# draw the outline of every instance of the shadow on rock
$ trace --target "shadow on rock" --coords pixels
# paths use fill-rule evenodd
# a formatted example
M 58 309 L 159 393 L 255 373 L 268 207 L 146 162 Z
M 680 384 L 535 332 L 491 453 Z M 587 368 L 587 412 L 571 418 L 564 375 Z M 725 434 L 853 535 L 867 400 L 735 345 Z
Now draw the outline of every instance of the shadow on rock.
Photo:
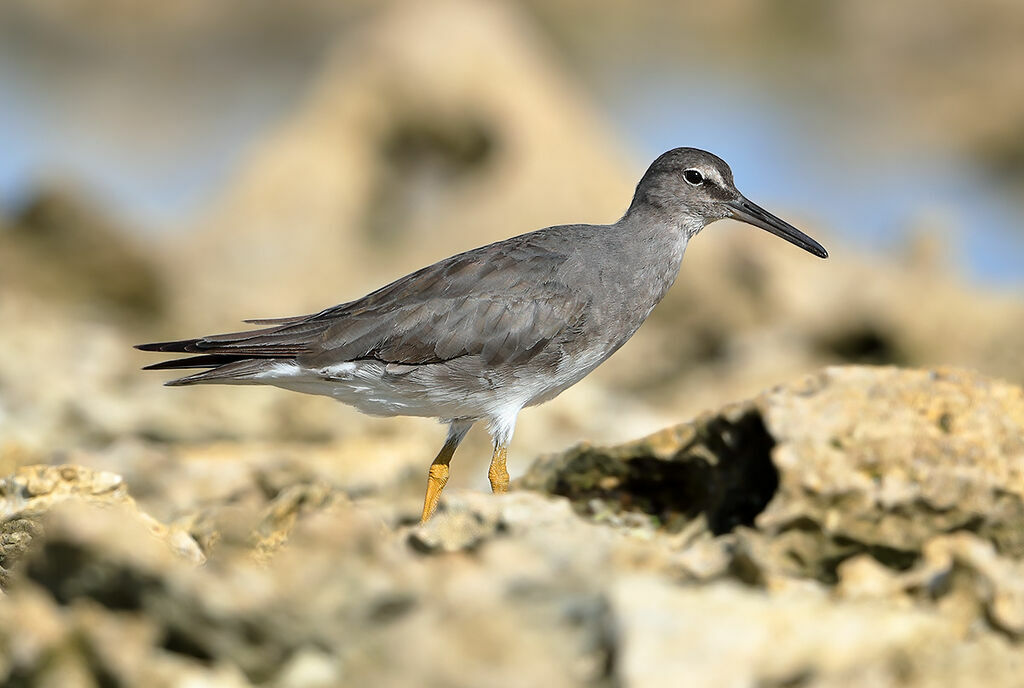
M 663 431 L 636 442 L 609 449 L 604 449 L 583 445 L 564 454 L 538 461 L 517 484 L 521 488 L 539 490 L 568 497 L 581 512 L 594 514 L 610 508 L 647 513 L 669 530 L 679 530 L 696 518 L 703 517 L 713 535 L 724 534 L 739 525 L 750 526 L 771 500 L 779 484 L 778 473 L 770 458 L 775 441 L 767 431 L 757 407 L 748 404 L 733 407 Z

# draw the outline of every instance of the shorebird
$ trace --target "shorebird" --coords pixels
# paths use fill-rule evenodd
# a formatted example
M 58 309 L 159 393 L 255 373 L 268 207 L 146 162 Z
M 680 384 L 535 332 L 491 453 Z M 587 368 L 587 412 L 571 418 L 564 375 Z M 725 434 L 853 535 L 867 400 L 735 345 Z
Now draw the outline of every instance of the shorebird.
M 520 410 L 549 400 L 581 380 L 614 353 L 637 331 L 676 279 L 687 243 L 709 223 L 729 217 L 764 229 L 823 259 L 828 251 L 804 233 L 746 199 L 735 187 L 730 166 L 713 154 L 694 148 L 675 148 L 657 158 L 643 176 L 624 215 L 612 225 L 556 225 L 466 251 L 409 274 L 361 298 L 308 315 L 247 321 L 260 329 L 137 346 L 141 350 L 194 354 L 149 366 L 145 369 L 207 369 L 165 384 L 267 384 L 299 392 L 329 396 L 376 416 L 410 415 L 437 418 L 448 425 L 447 439 L 429 468 L 421 523 L 433 514 L 449 476 L 449 464 L 457 447 L 475 422 L 486 421 L 494 446 L 488 474 L 493 493 L 507 491 L 506 453 Z

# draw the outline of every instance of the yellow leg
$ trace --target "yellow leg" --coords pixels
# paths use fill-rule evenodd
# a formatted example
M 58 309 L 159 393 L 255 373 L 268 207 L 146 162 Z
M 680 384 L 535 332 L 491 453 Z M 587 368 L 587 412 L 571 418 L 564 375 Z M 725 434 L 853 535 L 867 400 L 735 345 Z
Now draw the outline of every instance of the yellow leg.
M 457 447 L 471 426 L 471 423 L 453 423 L 450 427 L 448 436 L 443 446 L 431 465 L 428 472 L 427 487 L 421 519 L 421 524 L 426 522 L 432 515 L 437 508 L 443 488 L 447 482 L 449 474 L 449 464 Z
M 507 448 L 503 446 L 496 446 L 493 454 L 488 473 L 489 480 L 492 488 L 492 492 L 498 494 L 507 492 L 509 483 L 509 475 L 506 468 Z

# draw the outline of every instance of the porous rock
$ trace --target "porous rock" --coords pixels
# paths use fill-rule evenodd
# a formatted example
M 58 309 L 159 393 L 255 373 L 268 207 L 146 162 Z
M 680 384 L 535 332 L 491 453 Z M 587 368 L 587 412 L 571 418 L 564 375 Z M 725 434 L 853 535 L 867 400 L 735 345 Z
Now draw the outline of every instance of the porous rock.
M 330 473 L 309 456 L 238 449 L 235 468 L 225 473 L 226 445 L 210 456 L 167 455 L 165 480 L 146 483 L 147 500 L 174 514 L 206 543 L 208 562 L 199 568 L 174 554 L 129 512 L 71 497 L 47 512 L 42 529 L 15 567 L 0 618 L 0 675 L 33 686 L 54 675 L 65 685 L 86 685 L 97 676 L 124 685 L 171 685 L 186 678 L 214 686 L 377 685 L 715 686 L 732 685 L 882 686 L 1017 685 L 1024 623 L 1021 558 L 1015 544 L 1022 421 L 1020 388 L 963 371 L 854 367 L 832 368 L 626 445 L 608 448 L 585 446 L 540 461 L 504 496 L 449 486 L 432 521 L 417 525 L 423 472 L 352 490 L 344 472 Z M 28 471 L 18 480 L 26 504 L 36 494 L 125 495 L 117 479 L 58 480 L 50 473 Z M 181 490 L 197 482 L 193 503 Z M 12 618 L 31 616 L 15 633 Z M 161 503 L 161 488 L 175 496 Z
M 203 562 L 204 557 L 195 541 L 184 531 L 166 526 L 139 509 L 128 493 L 122 478 L 115 474 L 72 465 L 48 466 L 42 464 L 20 467 L 16 472 L 0 480 L 0 569 L 6 582 L 7 571 L 31 546 L 33 539 L 44 531 L 48 513 L 61 505 L 68 503 L 116 509 L 128 518 L 141 523 L 151 534 L 164 541 L 177 555 L 195 563 Z

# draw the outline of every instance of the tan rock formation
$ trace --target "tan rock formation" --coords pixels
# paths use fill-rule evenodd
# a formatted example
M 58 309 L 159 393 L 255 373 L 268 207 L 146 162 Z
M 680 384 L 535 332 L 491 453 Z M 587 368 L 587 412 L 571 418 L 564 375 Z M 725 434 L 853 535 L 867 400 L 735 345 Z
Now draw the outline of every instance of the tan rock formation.
M 538 462 L 515 491 L 498 498 L 479 491 L 450 491 L 433 521 L 417 526 L 419 475 L 354 490 L 300 457 L 239 460 L 229 473 L 217 459 L 159 466 L 160 480 L 137 483 L 148 505 L 178 514 L 177 522 L 203 542 L 209 559 L 201 568 L 172 553 L 138 518 L 105 504 L 128 500 L 118 479 L 71 467 L 26 469 L 4 482 L 25 498 L 49 500 L 47 514 L 18 510 L 27 524 L 41 525 L 13 568 L 0 615 L 0 678 L 29 684 L 91 685 L 100 677 L 126 685 L 170 686 L 187 679 L 213 686 L 401 685 L 696 686 L 749 685 L 885 686 L 1016 685 L 1023 669 L 1024 595 L 1020 584 L 1024 389 L 964 371 L 855 367 L 831 368 L 630 444 L 606 448 L 584 447 Z
M 501 238 L 559 222 L 612 221 L 625 209 L 633 180 L 622 168 L 623 155 L 569 79 L 558 71 L 548 49 L 510 5 L 450 0 L 440 3 L 397 3 L 376 17 L 364 33 L 340 41 L 304 105 L 252 157 L 215 212 L 181 253 L 174 252 L 180 320 L 193 326 L 220 327 L 244 317 L 263 317 L 313 311 L 360 295 L 427 262 Z

